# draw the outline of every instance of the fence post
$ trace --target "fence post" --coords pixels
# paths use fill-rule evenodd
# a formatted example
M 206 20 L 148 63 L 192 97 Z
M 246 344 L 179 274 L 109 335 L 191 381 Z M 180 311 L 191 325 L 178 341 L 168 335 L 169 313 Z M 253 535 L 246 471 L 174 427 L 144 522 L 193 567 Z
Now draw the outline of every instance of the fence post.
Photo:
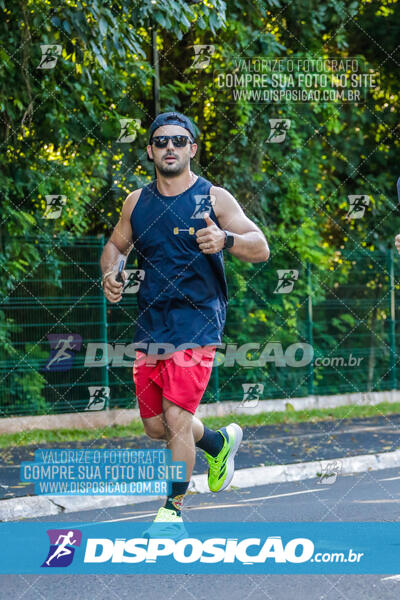
M 153 87 L 154 116 L 155 119 L 160 112 L 160 84 L 159 63 L 159 59 L 157 45 L 157 26 L 155 22 L 151 16 L 150 18 L 151 40 L 151 48 L 152 66 L 154 70 Z
M 108 352 L 108 334 L 107 311 L 107 301 L 104 294 L 101 285 L 100 290 L 101 311 L 100 315 L 101 323 L 101 329 L 100 334 L 101 340 L 104 344 L 104 356 L 106 363 L 104 369 L 102 369 L 102 386 L 108 388 L 109 388 L 109 375 Z M 101 240 L 99 261 L 105 245 L 105 238 L 104 233 L 99 240 Z M 110 406 L 110 399 L 109 397 L 105 407 L 106 410 L 109 410 Z
M 394 273 L 393 249 L 389 248 L 387 254 L 388 261 L 389 283 L 389 333 L 390 355 L 390 373 L 391 389 L 393 390 L 397 389 L 396 364 L 396 349 L 395 326 L 395 296 Z
M 307 262 L 306 272 L 307 276 L 307 289 L 308 293 L 307 304 L 307 341 L 313 348 L 313 317 L 312 294 L 311 267 L 309 262 Z M 313 396 L 314 392 L 314 360 L 312 359 L 308 366 L 308 394 Z

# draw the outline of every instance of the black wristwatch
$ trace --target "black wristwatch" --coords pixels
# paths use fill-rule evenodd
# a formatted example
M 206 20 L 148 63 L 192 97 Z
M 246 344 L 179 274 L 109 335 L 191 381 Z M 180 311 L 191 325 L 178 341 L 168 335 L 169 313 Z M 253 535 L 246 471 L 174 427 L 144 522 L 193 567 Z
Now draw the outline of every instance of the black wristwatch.
M 225 242 L 223 248 L 224 249 L 229 249 L 233 247 L 234 243 L 234 235 L 231 233 L 225 230 L 224 229 L 225 237 Z

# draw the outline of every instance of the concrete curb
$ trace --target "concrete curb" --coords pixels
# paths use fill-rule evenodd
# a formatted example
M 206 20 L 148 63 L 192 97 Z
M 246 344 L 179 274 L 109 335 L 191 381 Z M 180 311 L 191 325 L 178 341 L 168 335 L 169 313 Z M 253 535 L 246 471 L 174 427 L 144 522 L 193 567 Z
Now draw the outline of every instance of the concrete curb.
M 281 465 L 259 467 L 243 469 L 236 471 L 232 481 L 231 486 L 239 488 L 253 487 L 269 483 L 290 482 L 316 478 L 318 473 L 324 472 L 326 468 L 334 463 L 340 463 L 340 474 L 365 472 L 378 470 L 400 466 L 400 449 L 392 452 L 331 459 L 327 460 Z M 192 478 L 190 489 L 199 493 L 204 493 L 209 492 L 206 475 L 197 475 Z
M 366 472 L 396 467 L 400 467 L 400 449 L 392 452 L 337 458 L 328 460 L 242 469 L 236 471 L 231 484 L 232 487 L 245 488 L 273 483 L 298 481 L 316 478 L 318 473 L 322 472 L 333 463 L 340 463 L 340 474 Z M 26 518 L 33 518 L 72 512 L 138 504 L 164 497 L 156 496 L 62 496 L 28 496 L 0 501 L 0 521 L 15 521 Z M 206 475 L 194 475 L 191 480 L 189 491 L 197 493 L 209 493 Z

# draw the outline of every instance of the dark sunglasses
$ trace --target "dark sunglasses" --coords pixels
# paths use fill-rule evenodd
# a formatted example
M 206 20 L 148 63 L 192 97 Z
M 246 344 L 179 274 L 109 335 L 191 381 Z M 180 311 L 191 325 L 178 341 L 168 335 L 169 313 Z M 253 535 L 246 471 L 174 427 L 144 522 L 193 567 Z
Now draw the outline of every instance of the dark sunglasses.
M 187 146 L 187 142 L 189 139 L 190 144 L 194 143 L 188 136 L 182 135 L 177 135 L 169 136 L 165 135 L 163 136 L 154 136 L 150 142 L 158 148 L 163 148 L 167 147 L 169 140 L 171 139 L 174 146 L 179 148 Z

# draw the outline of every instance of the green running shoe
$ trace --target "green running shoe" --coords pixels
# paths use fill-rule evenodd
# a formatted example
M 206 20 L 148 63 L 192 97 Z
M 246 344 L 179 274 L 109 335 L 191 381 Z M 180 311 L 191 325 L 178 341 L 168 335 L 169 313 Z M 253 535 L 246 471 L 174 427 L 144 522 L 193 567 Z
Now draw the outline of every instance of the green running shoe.
M 142 533 L 142 537 L 147 538 L 165 538 L 163 537 L 171 538 L 175 540 L 179 540 L 188 537 L 187 531 L 183 523 L 182 517 L 177 515 L 176 511 L 174 510 L 161 507 L 158 511 L 156 516 L 151 526 Z
M 214 457 L 205 452 L 206 458 L 209 464 L 208 479 L 208 483 L 210 491 L 215 492 L 222 491 L 228 487 L 232 480 L 234 472 L 234 457 L 242 440 L 243 432 L 240 426 L 235 423 L 231 423 L 226 428 L 227 437 L 221 430 L 217 430 L 224 436 L 225 440 L 223 447 L 217 456 Z

